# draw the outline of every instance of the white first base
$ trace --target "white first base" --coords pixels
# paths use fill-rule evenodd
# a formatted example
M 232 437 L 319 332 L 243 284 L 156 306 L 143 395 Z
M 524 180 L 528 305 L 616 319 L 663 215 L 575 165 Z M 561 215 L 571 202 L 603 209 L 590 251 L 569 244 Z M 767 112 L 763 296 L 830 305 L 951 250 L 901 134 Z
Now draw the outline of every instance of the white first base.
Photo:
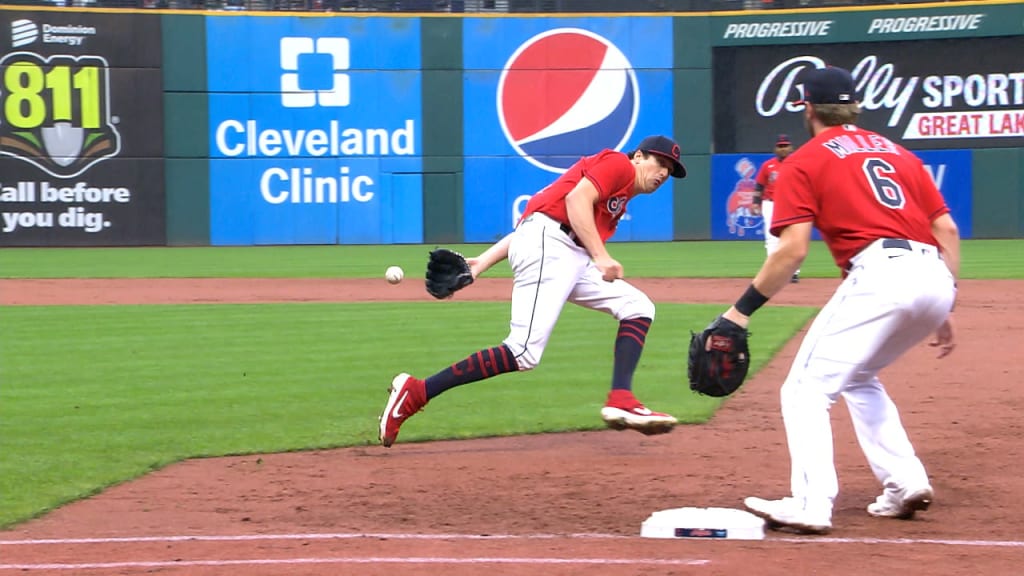
M 681 538 L 759 540 L 764 539 L 764 520 L 748 512 L 736 509 L 686 507 L 656 511 L 641 524 L 641 536 L 649 538 Z

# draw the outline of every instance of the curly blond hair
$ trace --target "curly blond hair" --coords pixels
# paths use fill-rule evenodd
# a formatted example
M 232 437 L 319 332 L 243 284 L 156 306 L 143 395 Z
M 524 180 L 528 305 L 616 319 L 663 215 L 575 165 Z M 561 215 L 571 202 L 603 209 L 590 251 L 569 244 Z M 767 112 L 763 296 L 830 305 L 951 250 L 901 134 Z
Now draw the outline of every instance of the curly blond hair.
M 849 124 L 855 124 L 861 111 L 860 104 L 857 102 L 846 104 L 814 104 L 814 115 L 826 126 L 835 126 Z

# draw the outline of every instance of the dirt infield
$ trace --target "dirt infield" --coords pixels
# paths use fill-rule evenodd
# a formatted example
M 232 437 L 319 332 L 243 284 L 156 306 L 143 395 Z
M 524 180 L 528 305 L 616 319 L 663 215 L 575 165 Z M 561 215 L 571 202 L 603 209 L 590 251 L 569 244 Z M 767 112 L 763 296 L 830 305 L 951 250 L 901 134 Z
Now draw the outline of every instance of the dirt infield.
M 830 536 L 801 537 L 772 533 L 763 541 L 654 540 L 638 538 L 640 523 L 654 510 L 684 506 L 739 507 L 744 496 L 780 497 L 787 491 L 789 469 L 776 393 L 800 340 L 795 339 L 705 426 L 683 426 L 667 436 L 647 438 L 630 432 L 609 431 L 415 444 L 255 456 L 189 460 L 111 489 L 0 534 L 0 574 L 44 574 L 280 575 L 507 574 L 524 576 L 602 574 L 794 575 L 945 574 L 1018 575 L 1024 565 L 1024 479 L 1021 449 L 1024 367 L 1012 360 L 1023 347 L 1024 281 L 962 281 L 957 319 L 961 344 L 952 357 L 940 361 L 922 344 L 883 375 L 936 488 L 936 505 L 913 521 L 873 519 L 863 509 L 879 491 L 854 438 L 844 405 L 832 411 L 841 488 Z M 388 300 L 430 300 L 416 281 L 388 287 L 380 280 L 0 280 L 0 305 Z M 636 282 L 658 302 L 712 302 L 737 294 L 747 280 L 654 280 Z M 788 288 L 772 303 L 822 306 L 838 281 L 809 280 Z M 464 299 L 505 299 L 511 289 L 507 280 L 488 280 L 464 292 Z

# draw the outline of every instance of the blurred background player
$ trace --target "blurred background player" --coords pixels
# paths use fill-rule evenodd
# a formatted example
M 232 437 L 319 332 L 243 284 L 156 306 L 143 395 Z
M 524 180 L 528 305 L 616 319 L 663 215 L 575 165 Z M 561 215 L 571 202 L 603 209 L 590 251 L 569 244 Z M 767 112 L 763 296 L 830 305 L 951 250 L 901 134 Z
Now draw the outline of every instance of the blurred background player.
M 764 162 L 760 168 L 756 177 L 756 185 L 753 199 L 754 205 L 759 207 L 763 221 L 766 254 L 770 257 L 778 248 L 779 238 L 771 233 L 772 216 L 774 211 L 774 186 L 783 161 L 793 150 L 790 138 L 785 134 L 779 134 L 776 139 L 774 149 L 775 157 Z M 795 283 L 799 281 L 799 269 L 791 276 L 791 282 Z

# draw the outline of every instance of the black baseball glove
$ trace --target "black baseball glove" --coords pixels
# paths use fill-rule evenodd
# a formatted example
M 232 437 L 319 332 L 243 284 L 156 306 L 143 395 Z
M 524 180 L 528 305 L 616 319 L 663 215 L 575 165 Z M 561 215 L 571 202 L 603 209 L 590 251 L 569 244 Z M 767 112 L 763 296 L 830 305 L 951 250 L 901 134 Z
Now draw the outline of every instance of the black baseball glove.
M 474 279 L 469 265 L 465 258 L 457 252 L 443 248 L 438 248 L 430 252 L 427 266 L 425 284 L 427 292 L 437 299 L 443 299 L 451 297 L 456 291 L 460 290 L 473 283 Z
M 748 371 L 750 358 L 748 343 L 750 333 L 735 323 L 719 315 L 706 329 L 699 333 L 691 333 L 688 361 L 688 376 L 691 389 L 701 394 L 716 397 L 725 397 L 736 391 L 744 381 Z

